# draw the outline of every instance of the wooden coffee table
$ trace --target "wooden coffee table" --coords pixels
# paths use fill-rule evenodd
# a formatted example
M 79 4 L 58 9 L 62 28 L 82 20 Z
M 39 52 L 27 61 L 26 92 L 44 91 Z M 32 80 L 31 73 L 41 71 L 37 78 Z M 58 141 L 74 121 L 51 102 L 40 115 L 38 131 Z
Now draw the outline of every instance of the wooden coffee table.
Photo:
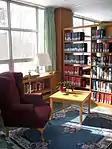
M 91 92 L 90 91 L 78 90 L 74 90 L 73 92 L 68 94 L 64 94 L 59 91 L 58 91 L 50 96 L 50 100 L 51 114 L 51 119 L 53 119 L 53 102 L 59 102 L 63 103 L 62 106 L 63 104 L 63 108 L 64 110 L 64 103 L 69 102 L 67 103 L 75 104 L 79 104 L 80 108 L 80 124 L 82 124 L 82 117 L 83 109 L 83 105 L 87 100 L 88 106 L 88 114 L 90 114 L 90 105 L 91 99 L 90 100 L 91 95 Z

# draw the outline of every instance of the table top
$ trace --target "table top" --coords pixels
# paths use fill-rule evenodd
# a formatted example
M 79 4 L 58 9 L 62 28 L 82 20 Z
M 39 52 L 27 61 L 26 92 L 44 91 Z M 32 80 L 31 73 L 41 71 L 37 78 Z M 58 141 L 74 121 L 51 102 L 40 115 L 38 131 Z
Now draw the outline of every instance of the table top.
M 59 91 L 58 91 L 50 96 L 50 98 L 55 99 L 61 99 L 69 101 L 83 102 L 88 98 L 86 97 L 89 97 L 91 92 L 89 91 L 79 90 L 75 90 L 71 93 L 67 94 L 65 92 L 65 94 Z

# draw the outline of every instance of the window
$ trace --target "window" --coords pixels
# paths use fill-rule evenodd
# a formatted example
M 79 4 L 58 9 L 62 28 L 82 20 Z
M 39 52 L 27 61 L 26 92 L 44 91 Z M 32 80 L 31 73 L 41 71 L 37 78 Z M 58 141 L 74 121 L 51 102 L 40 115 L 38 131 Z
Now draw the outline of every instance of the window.
M 81 26 L 82 26 L 82 19 L 74 17 L 73 18 L 73 25 L 74 27 Z
M 44 52 L 44 9 L 39 9 L 39 8 L 23 4 L 21 5 L 20 3 L 14 2 L 15 3 L 8 1 L 9 2 L 4 1 L 0 1 L 0 45 L 1 49 L 0 58 L 0 72 L 11 70 L 14 71 L 20 71 L 24 73 L 28 73 L 29 70 L 34 70 L 35 68 L 33 64 L 33 60 L 34 56 L 38 53 Z
M 93 25 L 94 23 L 94 21 L 84 20 L 84 25 Z

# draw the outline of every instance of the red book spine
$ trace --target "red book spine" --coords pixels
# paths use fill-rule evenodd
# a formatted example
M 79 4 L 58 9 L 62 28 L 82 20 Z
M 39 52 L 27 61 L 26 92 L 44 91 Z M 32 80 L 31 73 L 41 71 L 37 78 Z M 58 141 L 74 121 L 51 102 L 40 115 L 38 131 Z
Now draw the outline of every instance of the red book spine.
M 107 100 L 107 104 L 111 104 L 111 95 L 107 94 L 106 98 Z
M 108 94 L 104 94 L 104 103 L 107 103 L 107 98 L 106 95 Z
M 77 74 L 79 77 L 80 71 L 80 67 L 78 65 L 77 70 Z
M 79 73 L 82 77 L 83 74 L 83 70 L 81 66 L 79 69 L 80 72 Z
M 97 92 L 96 97 L 97 102 L 100 102 L 100 93 Z
M 105 93 L 100 93 L 100 102 L 104 103 L 104 96 L 105 98 L 104 94 Z

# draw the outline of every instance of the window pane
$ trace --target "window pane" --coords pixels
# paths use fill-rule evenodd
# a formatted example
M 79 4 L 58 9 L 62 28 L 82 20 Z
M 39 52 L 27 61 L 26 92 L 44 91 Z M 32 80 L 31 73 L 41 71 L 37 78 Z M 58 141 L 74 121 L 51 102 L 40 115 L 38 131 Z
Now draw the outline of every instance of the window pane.
M 36 9 L 31 7 L 27 7 L 15 4 L 11 4 L 11 24 L 12 26 L 10 27 L 15 28 L 30 29 L 35 29 L 36 31 Z
M 43 53 L 44 51 L 44 10 L 40 9 L 38 9 L 38 53 Z
M 73 18 L 73 25 L 74 27 L 81 26 L 82 26 L 82 19 L 81 19 L 74 17 Z
M 31 70 L 35 70 L 36 69 L 34 63 L 32 62 L 22 62 L 18 63 L 14 63 L 14 71 L 17 72 L 22 72 L 24 76 L 25 75 L 28 75 L 28 72 Z
M 37 50 L 36 45 L 36 33 L 28 32 L 22 32 L 16 31 L 12 31 L 12 45 L 13 57 L 14 59 L 25 58 L 33 58 L 35 55 Z
M 84 20 L 84 24 L 85 26 L 88 25 L 93 25 L 95 23 L 92 21 Z
M 82 19 L 81 19 L 74 17 L 73 18 L 73 27 L 82 26 Z M 76 32 L 82 32 L 84 30 L 81 28 L 73 30 Z
M 8 54 L 9 48 L 8 50 L 9 45 L 8 42 L 9 44 L 8 39 L 8 32 L 3 30 L 0 30 L 0 50 L 1 48 L 0 56 L 0 60 L 5 60 L 9 59 L 9 52 Z
M 9 65 L 7 64 L 0 64 L 0 73 L 7 71 L 9 71 Z
M 8 26 L 7 15 L 7 3 L 3 1 L 0 1 L 0 27 L 4 27 Z

